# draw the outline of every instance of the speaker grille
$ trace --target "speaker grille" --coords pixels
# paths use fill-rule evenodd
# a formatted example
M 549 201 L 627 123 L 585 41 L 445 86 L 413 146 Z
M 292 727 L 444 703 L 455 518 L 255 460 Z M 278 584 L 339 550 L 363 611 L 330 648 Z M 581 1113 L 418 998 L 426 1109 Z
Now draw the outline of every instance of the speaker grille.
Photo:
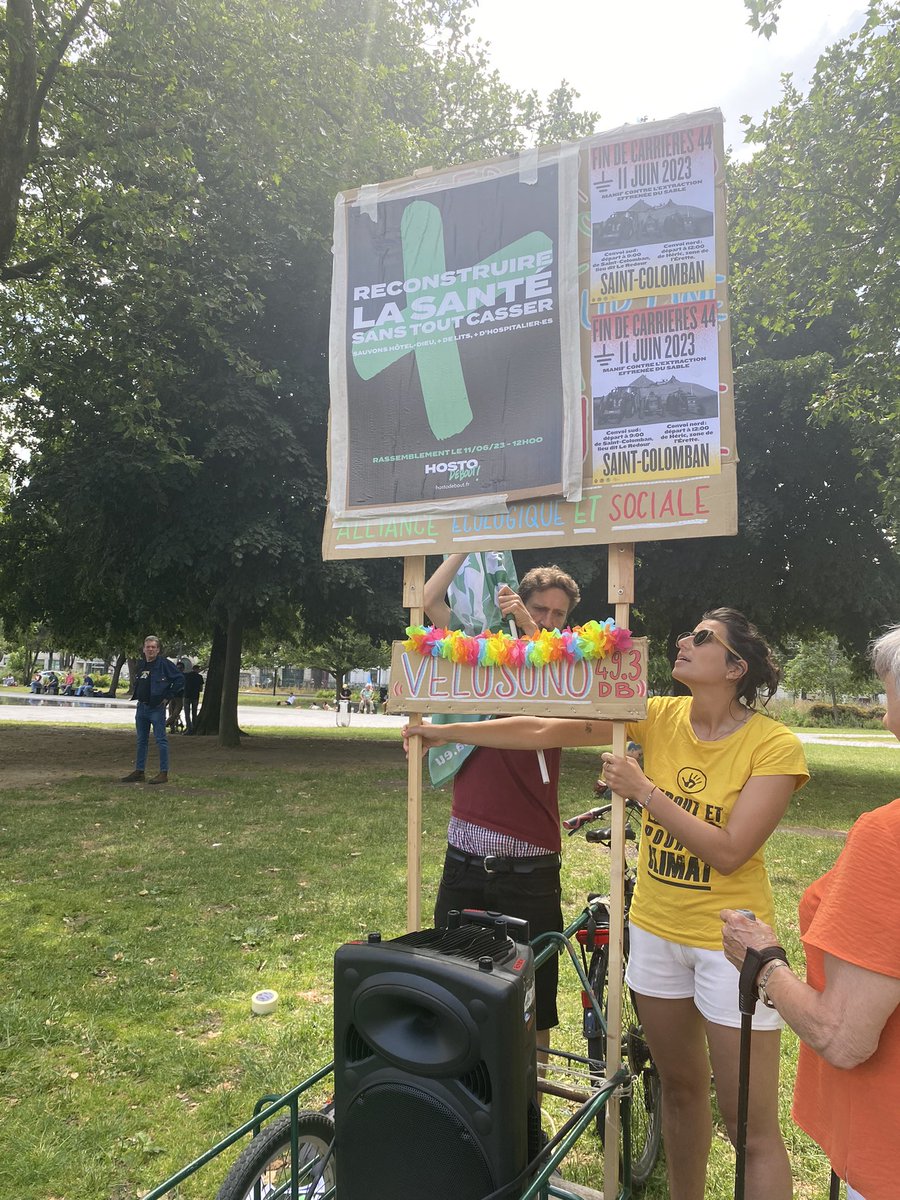
M 485 1105 L 490 1105 L 492 1098 L 492 1087 L 490 1074 L 486 1063 L 482 1060 L 471 1070 L 460 1077 L 459 1082 L 471 1095 Z
M 451 1107 L 427 1091 L 404 1082 L 377 1083 L 359 1093 L 350 1104 L 337 1130 L 336 1155 L 341 1164 L 341 1200 L 409 1200 L 426 1197 L 430 1200 L 480 1200 L 495 1189 L 489 1165 L 474 1134 Z M 411 1129 L 415 1129 L 415 1138 L 408 1136 Z
M 448 957 L 476 961 L 483 957 L 489 957 L 497 963 L 502 963 L 514 956 L 516 949 L 514 944 L 507 936 L 499 937 L 494 929 L 472 924 L 464 924 L 453 930 L 433 929 L 414 931 L 392 940 L 397 944 L 404 944 L 415 948 L 432 950 Z
M 360 1034 L 355 1026 L 351 1024 L 346 1031 L 344 1049 L 345 1063 L 352 1064 L 362 1062 L 373 1056 L 374 1050 Z

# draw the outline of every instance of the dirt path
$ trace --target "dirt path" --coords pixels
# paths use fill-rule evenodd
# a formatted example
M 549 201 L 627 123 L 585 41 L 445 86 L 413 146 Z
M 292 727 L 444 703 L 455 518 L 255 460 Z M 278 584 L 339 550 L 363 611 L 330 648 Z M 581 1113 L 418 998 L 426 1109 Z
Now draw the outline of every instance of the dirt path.
M 79 728 L 39 725 L 13 725 L 0 723 L 0 789 L 73 781 L 83 776 L 108 777 L 113 783 L 133 767 L 135 738 L 133 730 L 113 727 Z M 286 769 L 315 766 L 321 769 L 340 769 L 347 764 L 348 738 L 324 733 L 309 737 L 281 737 L 254 735 L 243 739 L 239 750 L 220 749 L 213 737 L 170 737 L 172 780 L 176 783 L 179 770 L 194 777 L 248 773 L 262 769 Z M 378 767 L 402 769 L 402 753 L 398 742 L 353 741 L 350 754 Z M 148 767 L 156 771 L 156 753 L 151 739 Z

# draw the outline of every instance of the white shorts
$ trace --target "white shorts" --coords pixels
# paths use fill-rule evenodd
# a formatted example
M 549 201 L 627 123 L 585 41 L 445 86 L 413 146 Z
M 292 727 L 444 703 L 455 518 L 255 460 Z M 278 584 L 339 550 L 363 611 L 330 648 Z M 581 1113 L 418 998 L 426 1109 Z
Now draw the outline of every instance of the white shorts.
M 721 951 L 691 947 L 669 941 L 629 923 L 630 952 L 626 970 L 626 983 L 636 994 L 651 997 L 669 999 L 692 999 L 702 1016 L 712 1023 L 723 1026 L 739 1028 L 741 1024 L 738 987 L 739 973 Z M 758 1002 L 752 1022 L 753 1030 L 780 1030 L 785 1023 L 777 1012 Z
M 863 1196 L 848 1184 L 846 1184 L 846 1200 L 864 1200 Z

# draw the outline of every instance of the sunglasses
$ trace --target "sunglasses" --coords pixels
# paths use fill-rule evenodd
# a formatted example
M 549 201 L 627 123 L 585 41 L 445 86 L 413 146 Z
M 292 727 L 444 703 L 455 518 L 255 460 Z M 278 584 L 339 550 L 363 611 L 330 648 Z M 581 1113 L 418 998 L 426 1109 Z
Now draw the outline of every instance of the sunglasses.
M 713 639 L 717 641 L 732 655 L 741 661 L 745 661 L 724 639 L 713 630 L 707 628 L 694 631 L 687 631 L 678 635 L 676 639 L 676 645 L 687 640 L 691 641 L 696 648 Z

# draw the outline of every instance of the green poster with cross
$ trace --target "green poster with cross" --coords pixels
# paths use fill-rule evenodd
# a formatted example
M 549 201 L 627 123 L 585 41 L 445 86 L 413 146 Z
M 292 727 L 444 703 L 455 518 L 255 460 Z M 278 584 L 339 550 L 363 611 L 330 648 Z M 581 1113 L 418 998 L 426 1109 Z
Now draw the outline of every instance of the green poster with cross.
M 332 382 L 331 470 L 339 507 L 351 512 L 444 510 L 526 495 L 578 495 L 581 484 L 581 387 L 577 298 L 577 159 L 555 151 L 526 171 L 514 160 L 481 172 L 471 168 L 337 198 L 331 356 Z

